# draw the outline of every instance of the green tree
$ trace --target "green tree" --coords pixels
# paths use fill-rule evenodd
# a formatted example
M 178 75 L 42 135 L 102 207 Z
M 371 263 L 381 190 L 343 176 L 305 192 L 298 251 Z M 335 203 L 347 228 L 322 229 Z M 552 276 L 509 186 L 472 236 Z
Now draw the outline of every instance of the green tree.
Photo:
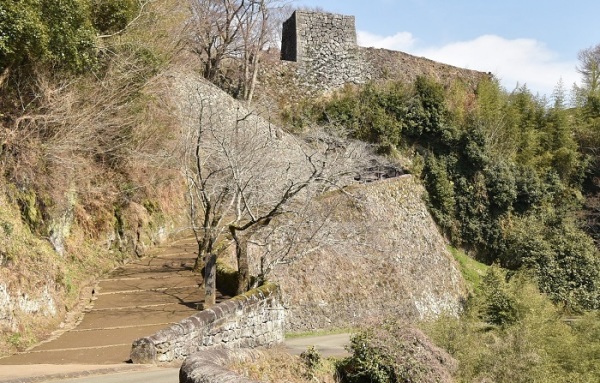
M 414 89 L 408 102 L 406 117 L 406 133 L 414 143 L 429 148 L 439 155 L 449 153 L 459 138 L 459 133 L 448 121 L 448 112 L 446 109 L 444 101 L 444 90 L 442 86 L 434 81 L 426 77 L 421 76 L 416 79 Z
M 512 325 L 519 320 L 519 315 L 516 302 L 509 292 L 507 286 L 503 272 L 496 266 L 491 266 L 482 280 L 481 288 L 482 296 L 482 301 L 479 315 L 481 319 L 490 324 L 505 327 Z
M 140 10 L 141 2 L 137 0 L 92 0 L 92 11 L 91 13 L 93 25 L 99 32 L 107 34 L 116 33 L 126 28 L 127 26 Z
M 520 218 L 513 218 L 510 226 L 505 230 L 506 242 L 506 250 L 499 255 L 503 266 L 513 269 L 524 267 L 532 271 L 538 282 L 541 291 L 548 294 L 554 301 L 575 310 L 588 309 L 596 309 L 600 307 L 600 296 L 598 290 L 600 282 L 600 259 L 592 240 L 571 222 L 554 215 L 542 216 L 538 213 Z
M 426 157 L 425 162 L 423 182 L 427 190 L 427 196 L 430 209 L 437 223 L 453 238 L 456 234 L 455 222 L 456 206 L 456 202 L 453 182 L 450 179 L 447 171 L 445 161 L 437 159 L 432 153 Z
M 4 71 L 17 67 L 28 66 L 34 64 L 48 64 L 54 67 L 75 71 L 80 71 L 89 66 L 95 59 L 94 49 L 95 31 L 90 21 L 88 1 L 82 0 L 66 0 L 62 1 L 44 0 L 24 0 L 22 1 L 6 1 L 0 4 L 0 70 Z

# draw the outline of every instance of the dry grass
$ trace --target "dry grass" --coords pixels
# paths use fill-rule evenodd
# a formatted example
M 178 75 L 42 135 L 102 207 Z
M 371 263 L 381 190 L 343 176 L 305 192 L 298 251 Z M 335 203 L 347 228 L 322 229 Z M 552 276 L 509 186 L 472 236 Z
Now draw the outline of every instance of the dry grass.
M 269 382 L 276 383 L 280 382 L 299 383 L 312 383 L 316 382 L 329 383 L 339 383 L 337 376 L 335 366 L 335 360 L 331 359 L 321 359 L 321 365 L 312 369 L 308 367 L 306 362 L 301 357 L 288 354 L 281 346 L 262 351 L 263 357 L 256 361 L 250 362 L 238 362 L 229 367 L 233 370 L 251 379 L 267 383 Z

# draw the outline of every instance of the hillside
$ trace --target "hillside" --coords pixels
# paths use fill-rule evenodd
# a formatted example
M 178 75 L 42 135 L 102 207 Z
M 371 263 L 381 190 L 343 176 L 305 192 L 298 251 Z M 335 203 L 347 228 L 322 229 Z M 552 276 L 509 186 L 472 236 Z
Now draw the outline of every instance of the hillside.
M 36 164 L 25 169 L 37 180 L 33 182 L 15 176 L 15 157 L 4 157 L 4 180 L 2 210 L 1 272 L 3 351 L 25 347 L 40 338 L 65 318 L 65 314 L 74 309 L 81 293 L 90 293 L 82 287 L 91 284 L 93 279 L 132 256 L 143 256 L 145 249 L 178 233 L 186 226 L 185 187 L 179 176 L 178 163 L 181 124 L 194 117 L 184 105 L 199 94 L 213 98 L 221 116 L 236 115 L 242 107 L 237 101 L 203 80 L 192 70 L 182 68 L 190 61 L 183 56 L 136 86 L 137 118 L 128 123 L 134 138 L 118 163 L 106 168 L 94 158 L 82 153 L 67 177 L 53 177 L 51 186 L 38 173 L 44 170 Z M 463 295 L 462 283 L 444 247 L 443 240 L 432 222 L 420 197 L 423 192 L 413 181 L 399 180 L 398 188 L 388 194 L 375 185 L 356 187 L 368 205 L 367 217 L 374 225 L 390 214 L 422 220 L 408 226 L 390 223 L 380 227 L 375 242 L 386 240 L 385 247 L 394 246 L 394 252 L 380 251 L 372 256 L 367 254 L 346 258 L 343 251 L 325 253 L 317 262 L 323 273 L 312 273 L 306 268 L 314 266 L 314 258 L 308 258 L 289 269 L 281 268 L 276 272 L 286 291 L 305 290 L 306 297 L 290 295 L 294 320 L 291 329 L 305 329 L 347 325 L 357 318 L 378 314 L 375 308 L 386 308 L 381 314 L 404 312 L 405 316 L 414 318 L 448 309 L 456 313 Z M 335 311 L 353 306 L 365 308 L 330 323 L 323 318 Z M 417 284 L 409 281 L 417 275 L 431 273 L 427 265 L 436 265 L 436 274 L 424 278 L 430 282 Z M 358 264 L 363 270 L 363 278 L 354 273 L 351 284 L 343 283 L 339 270 L 356 273 Z M 316 309 L 305 306 L 305 299 L 319 302 L 321 314 L 308 321 Z M 119 121 L 120 112 L 106 120 L 98 120 L 99 129 Z M 64 169 L 58 161 L 46 164 L 55 173 Z M 391 206 L 395 197 L 411 201 L 402 206 Z M 64 138 L 68 138 L 70 121 L 62 122 Z M 66 91 L 63 97 L 82 97 Z M 111 109 L 115 104 L 91 106 Z M 375 269 L 380 278 L 370 279 Z M 363 290 L 358 287 L 367 284 L 373 288 Z M 57 108 L 61 105 L 60 97 L 52 107 Z M 392 214 L 381 208 L 389 204 Z M 272 125 L 264 121 L 261 125 L 271 129 Z M 341 217 L 355 213 L 340 211 Z M 97 113 L 97 109 L 87 109 L 86 113 Z M 90 178 L 74 177 L 86 173 Z M 72 155 L 62 151 L 61 158 Z M 50 147 L 41 150 L 63 150 Z M 83 104 L 75 98 L 74 105 Z M 309 275 L 319 275 L 313 281 Z M 406 229 L 411 235 L 402 234 Z M 339 294 L 347 287 L 347 293 Z
M 260 224 L 248 237 L 252 281 L 267 279 L 280 283 L 288 309 L 289 331 L 299 331 L 353 326 L 375 318 L 391 316 L 414 320 L 460 311 L 467 295 L 459 269 L 446 247 L 448 238 L 491 263 L 498 258 L 514 269 L 530 261 L 551 281 L 570 282 L 562 277 L 573 258 L 581 265 L 580 295 L 589 308 L 596 304 L 594 248 L 573 222 L 578 207 L 585 162 L 561 122 L 565 115 L 548 113 L 527 92 L 505 96 L 484 73 L 457 68 L 398 52 L 351 46 L 343 54 L 355 60 L 351 66 L 362 70 L 361 76 L 345 82 L 335 71 L 348 68 L 332 49 L 310 74 L 302 62 L 281 62 L 278 50 L 261 52 L 262 65 L 257 72 L 256 94 L 252 103 L 236 99 L 230 94 L 240 95 L 239 57 L 229 57 L 213 84 L 203 78 L 203 58 L 192 52 L 188 9 L 176 0 L 149 2 L 132 25 L 112 36 L 98 38 L 97 62 L 85 70 L 61 72 L 51 56 L 38 67 L 31 62 L 21 68 L 11 61 L 1 78 L 0 178 L 0 355 L 28 347 L 65 321 L 89 295 L 94 280 L 119 265 L 144 256 L 148 249 L 168 239 L 190 234 L 190 214 L 201 209 L 189 202 L 196 190 L 189 184 L 194 147 L 211 154 L 193 164 L 200 167 L 217 166 L 211 180 L 221 177 L 221 168 L 252 169 L 252 178 L 237 177 L 235 187 L 245 182 L 256 203 L 232 199 L 230 205 L 260 211 L 281 191 L 314 173 L 320 179 L 298 193 L 299 199 Z M 224 225 L 212 239 L 223 265 L 236 266 L 233 238 Z M 222 183 L 210 190 L 230 197 L 232 188 Z M 562 300 L 571 299 L 574 294 L 558 285 Z M 224 216 L 229 220 L 237 213 L 232 207 Z M 213 135 L 199 140 L 199 131 Z M 548 126 L 534 125 L 547 118 Z M 237 157 L 228 149 L 244 151 Z M 415 174 L 401 175 L 407 167 Z M 299 241 L 285 248 L 290 238 Z
M 446 249 L 446 243 L 429 214 L 422 198 L 425 191 L 411 175 L 363 184 L 350 177 L 338 179 L 338 186 L 345 186 L 342 191 L 331 191 L 318 198 L 316 206 L 301 206 L 314 210 L 311 220 L 319 221 L 319 216 L 331 216 L 326 228 L 327 238 L 313 241 L 312 245 L 320 250 L 290 260 L 284 259 L 274 264 L 273 270 L 265 277 L 280 284 L 288 306 L 288 330 L 299 331 L 352 326 L 363 320 L 393 315 L 412 320 L 448 313 L 457 315 L 466 296 L 466 290 L 456 263 Z M 199 112 L 202 99 L 214 106 L 211 112 L 219 116 L 219 124 L 225 124 L 240 115 L 246 115 L 246 109 L 223 92 L 191 72 L 171 72 L 164 77 L 172 79 L 171 104 L 177 106 L 182 128 L 197 119 L 190 118 L 189 111 Z M 253 132 L 252 136 L 275 130 L 280 131 L 277 146 L 270 149 L 269 167 L 286 167 L 291 158 L 300 158 L 301 153 L 294 154 L 291 136 L 255 114 L 245 121 L 245 128 Z M 387 160 L 372 154 L 365 157 L 356 155 L 358 148 L 352 148 L 353 156 L 346 158 L 343 165 L 357 174 L 374 163 L 387 164 Z M 261 257 L 265 257 L 264 249 L 256 247 L 250 249 L 252 264 L 250 269 L 252 275 L 260 275 Z M 290 219 L 297 231 L 310 230 L 303 223 Z M 283 226 L 289 224 L 284 217 L 277 222 Z M 261 263 L 270 263 L 272 259 L 264 258 Z M 235 265 L 233 255 L 229 263 Z M 264 168 L 265 175 L 271 173 Z

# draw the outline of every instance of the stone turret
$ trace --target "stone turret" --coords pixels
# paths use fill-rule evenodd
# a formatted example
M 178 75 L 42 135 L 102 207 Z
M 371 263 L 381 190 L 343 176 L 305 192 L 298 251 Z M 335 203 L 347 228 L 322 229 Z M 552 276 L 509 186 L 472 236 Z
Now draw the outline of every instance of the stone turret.
M 349 16 L 327 13 L 304 11 L 295 11 L 292 15 L 283 25 L 281 59 L 284 60 L 297 62 L 301 73 L 308 83 L 317 85 L 321 88 L 335 88 L 347 83 L 365 83 L 364 66 L 357 43 L 355 20 L 354 16 Z

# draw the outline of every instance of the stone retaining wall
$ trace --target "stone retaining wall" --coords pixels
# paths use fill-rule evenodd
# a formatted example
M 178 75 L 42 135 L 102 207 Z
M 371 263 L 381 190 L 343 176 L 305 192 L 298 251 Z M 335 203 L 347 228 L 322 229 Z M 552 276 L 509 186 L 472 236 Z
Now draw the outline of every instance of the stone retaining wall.
M 281 303 L 281 295 L 279 287 L 273 284 L 267 284 L 259 288 L 221 303 L 210 309 L 204 310 L 148 337 L 138 339 L 132 343 L 131 359 L 133 363 L 167 363 L 177 360 L 182 360 L 195 353 L 209 348 L 233 348 L 266 346 L 283 342 L 284 338 L 284 309 Z
M 318 198 L 318 202 L 329 219 L 329 244 L 322 245 L 318 251 L 307 255 L 290 264 L 275 267 L 268 278 L 281 287 L 286 313 L 286 332 L 297 332 L 354 327 L 374 320 L 391 317 L 413 322 L 442 315 L 459 315 L 467 293 L 459 266 L 447 249 L 445 241 L 422 199 L 424 188 L 413 175 L 403 176 L 350 187 L 344 191 L 353 197 L 340 192 L 331 192 Z M 250 262 L 251 274 L 256 275 L 260 269 L 259 262 Z M 250 246 L 251 259 L 257 259 L 261 249 Z

